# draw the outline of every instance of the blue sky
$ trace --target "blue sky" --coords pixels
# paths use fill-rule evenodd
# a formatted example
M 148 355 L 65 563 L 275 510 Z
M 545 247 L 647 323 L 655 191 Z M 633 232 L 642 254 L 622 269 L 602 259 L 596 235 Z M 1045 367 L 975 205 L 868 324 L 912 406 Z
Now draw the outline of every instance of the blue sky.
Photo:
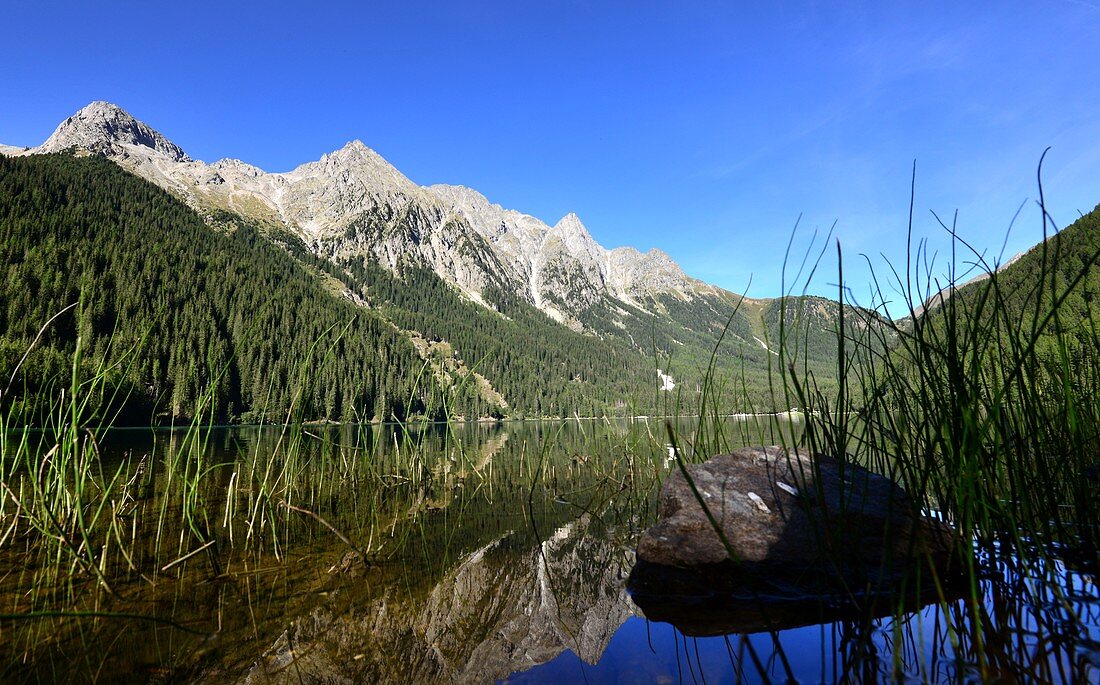
M 859 253 L 904 264 L 911 167 L 917 161 L 916 232 L 942 252 L 948 244 L 931 211 L 950 221 L 957 209 L 961 235 L 995 258 L 1018 206 L 1026 204 L 1005 248 L 1006 258 L 1040 240 L 1035 169 L 1045 147 L 1052 146 L 1044 167 L 1046 201 L 1061 226 L 1100 203 L 1100 2 L 1041 0 L 1030 2 L 725 3 L 711 2 L 205 3 L 13 3 L 4 9 L 5 56 L 0 65 L 0 143 L 37 145 L 65 117 L 94 99 L 109 99 L 152 125 L 199 159 L 238 157 L 272 171 L 287 170 L 359 137 L 418 183 L 458 183 L 477 188 L 492 200 L 552 222 L 575 210 L 601 244 L 664 249 L 692 275 L 742 293 L 764 297 L 779 293 L 782 256 L 796 219 L 802 215 L 798 246 L 833 225 L 845 252 L 845 281 L 865 304 L 870 276 Z M 828 258 L 810 290 L 835 294 L 836 259 Z

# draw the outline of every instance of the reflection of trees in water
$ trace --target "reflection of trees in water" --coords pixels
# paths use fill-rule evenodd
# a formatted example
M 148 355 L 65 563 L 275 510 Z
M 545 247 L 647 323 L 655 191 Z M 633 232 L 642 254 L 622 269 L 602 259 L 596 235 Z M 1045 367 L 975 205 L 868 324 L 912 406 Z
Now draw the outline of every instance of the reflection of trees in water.
M 288 516 L 277 531 L 287 536 L 283 557 L 257 556 L 245 566 L 234 560 L 226 577 L 211 579 L 199 556 L 159 577 L 151 599 L 135 609 L 220 634 L 210 641 L 162 627 L 107 621 L 81 624 L 80 648 L 47 647 L 34 655 L 40 662 L 0 676 L 79 673 L 85 652 L 107 662 L 102 673 L 128 673 L 140 663 L 228 664 L 221 673 L 211 669 L 194 674 L 223 681 L 298 683 L 299 677 L 340 682 L 481 682 L 511 675 L 545 682 L 549 668 L 576 653 L 591 683 L 632 679 L 632 674 L 722 680 L 783 680 L 785 657 L 800 680 L 891 680 L 895 670 L 934 682 L 972 677 L 1020 681 L 1095 681 L 1100 654 L 1100 608 L 1094 579 L 1063 567 L 1047 568 L 1051 582 L 1033 580 L 1013 559 L 1002 560 L 982 583 L 987 600 L 974 610 L 965 600 L 895 619 L 852 618 L 769 634 L 696 639 L 653 623 L 649 634 L 617 628 L 643 625 L 622 590 L 636 531 L 652 516 L 653 483 L 617 480 L 633 454 L 638 474 L 662 473 L 665 435 L 647 436 L 644 421 L 605 430 L 598 421 L 564 423 L 398 427 L 306 427 L 321 438 L 304 438 L 296 502 L 313 509 L 358 542 L 379 544 L 376 565 L 354 577 L 331 577 L 325 572 L 346 549 L 308 517 Z M 232 466 L 211 470 L 204 495 L 219 506 L 231 472 L 268 464 L 280 436 L 278 428 L 214 432 L 209 463 L 226 462 Z M 379 479 L 409 466 L 419 462 L 431 477 L 416 483 Z M 180 449 L 182 433 L 160 433 L 156 453 Z M 257 496 L 236 480 L 239 498 Z M 135 444 L 125 448 L 136 454 L 150 450 Z M 152 556 L 138 544 L 134 555 Z

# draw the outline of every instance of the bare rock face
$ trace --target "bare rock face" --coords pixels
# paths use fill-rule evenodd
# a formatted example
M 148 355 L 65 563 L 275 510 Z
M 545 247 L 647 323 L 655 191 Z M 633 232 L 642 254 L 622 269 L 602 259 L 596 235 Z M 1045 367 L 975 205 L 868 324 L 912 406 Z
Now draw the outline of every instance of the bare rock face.
M 927 553 L 938 554 L 946 552 L 949 530 L 916 516 L 909 496 L 895 482 L 851 463 L 842 463 L 830 457 L 771 447 L 743 449 L 686 467 L 693 484 L 725 536 L 722 541 L 682 473 L 673 473 L 662 486 L 659 507 L 660 521 L 643 534 L 636 551 L 640 562 L 677 569 L 700 570 L 730 567 L 817 582 L 824 576 L 844 576 L 854 571 L 864 577 L 878 577 Z
M 317 255 L 330 260 L 368 257 L 397 274 L 407 265 L 429 268 L 473 301 L 488 306 L 483 295 L 490 286 L 509 292 L 574 330 L 585 330 L 584 311 L 609 297 L 644 309 L 649 298 L 668 294 L 685 302 L 700 297 L 721 297 L 724 291 L 687 277 L 667 255 L 654 251 L 644 255 L 632 249 L 608 250 L 596 242 L 576 215 L 568 214 L 552 227 L 534 217 L 492 204 L 481 193 L 458 186 L 420 187 L 359 140 L 285 173 L 269 173 L 238 160 L 223 160 L 210 164 L 194 160 L 168 138 L 112 103 L 93 102 L 61 123 L 46 142 L 30 150 L 0 145 L 0 154 L 9 155 L 77 150 L 107 156 L 129 170 L 179 196 L 197 208 L 229 211 L 296 234 Z
M 59 152 L 72 147 L 109 155 L 120 155 L 127 153 L 126 146 L 144 148 L 173 162 L 183 163 L 192 161 L 184 151 L 152 128 L 111 103 L 98 101 L 90 104 L 63 122 L 39 149 L 44 152 Z
M 607 249 L 597 243 L 576 214 L 569 213 L 552 227 L 534 217 L 495 205 L 478 192 L 461 186 L 434 185 L 427 188 L 491 245 L 505 272 L 519 285 L 517 293 L 558 321 L 580 330 L 584 327 L 575 316 L 607 296 L 644 309 L 649 298 L 659 295 L 670 295 L 684 301 L 700 296 L 721 296 L 720 289 L 688 277 L 669 256 L 655 249 L 643 254 L 630 247 Z

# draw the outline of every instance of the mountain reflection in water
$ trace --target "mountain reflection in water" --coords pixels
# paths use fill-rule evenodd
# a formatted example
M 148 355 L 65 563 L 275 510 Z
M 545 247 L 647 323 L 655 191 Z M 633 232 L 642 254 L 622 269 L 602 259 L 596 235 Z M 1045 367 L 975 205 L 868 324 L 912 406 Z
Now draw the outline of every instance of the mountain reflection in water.
M 624 582 L 632 561 L 629 549 L 617 543 L 614 535 L 586 515 L 561 527 L 540 544 L 533 541 L 529 531 L 510 532 L 462 558 L 424 592 L 407 592 L 405 588 L 386 587 L 376 594 L 369 591 L 369 578 L 359 587 L 346 587 L 310 615 L 294 620 L 240 682 L 296 682 L 305 673 L 307 681 L 350 682 L 487 683 L 550 661 L 568 651 L 590 665 L 598 663 L 614 634 L 635 609 L 625 593 Z
M 926 682 L 983 681 L 971 637 L 951 635 L 953 630 L 973 628 L 966 599 L 954 599 L 941 606 L 934 602 L 896 619 L 893 615 L 871 619 L 809 602 L 789 606 L 777 619 L 774 632 L 739 632 L 711 637 L 691 637 L 692 628 L 648 621 L 623 590 L 632 559 L 629 547 L 587 514 L 563 526 L 538 545 L 527 532 L 510 533 L 461 559 L 424 595 L 415 597 L 392 589 L 361 601 L 351 588 L 335 601 L 344 611 L 318 610 L 294 621 L 239 683 L 339 682 L 512 683 L 783 682 L 790 676 L 802 682 L 893 682 L 900 676 Z M 1022 568 L 1001 566 L 1000 577 L 987 580 L 981 635 L 988 664 L 985 678 L 1021 682 L 1093 682 L 1100 669 L 1100 611 L 1094 579 L 1058 565 L 1055 577 L 1042 582 L 1020 575 Z M 746 601 L 732 619 L 756 617 Z M 1020 594 L 1004 595 L 1003 589 L 1015 586 Z
M 964 599 L 933 603 L 896 618 L 833 614 L 814 603 L 790 607 L 771 632 L 702 610 L 675 625 L 648 620 L 625 590 L 638 533 L 655 518 L 656 486 L 669 470 L 663 433 L 644 423 L 532 423 L 421 429 L 412 438 L 375 427 L 372 458 L 388 474 L 423 468 L 430 478 L 393 478 L 395 484 L 380 488 L 377 479 L 340 479 L 310 495 L 310 506 L 368 550 L 372 564 L 339 564 L 348 548 L 307 516 L 286 518 L 287 540 L 278 557 L 229 554 L 218 574 L 198 556 L 164 573 L 151 588 L 139 580 L 118 585 L 119 598 L 99 598 L 103 610 L 158 617 L 198 632 L 198 636 L 165 624 L 115 620 L 59 624 L 50 641 L 25 646 L 15 624 L 4 628 L 2 681 L 43 682 L 388 683 L 669 683 L 802 681 L 831 682 L 999 680 L 1023 682 L 1096 682 L 1100 672 L 1100 605 L 1094 576 L 1059 563 L 1040 568 L 987 558 L 977 612 Z M 279 433 L 273 429 L 214 430 L 209 445 L 229 470 L 252 455 L 267 455 Z M 353 460 L 362 440 L 346 428 L 315 429 L 314 461 Z M 790 427 L 740 422 L 740 444 L 778 443 Z M 3 597 L 18 596 L 18 560 L 0 558 Z M 119 432 L 109 450 L 149 451 L 147 435 Z M 410 448 L 415 452 L 414 467 L 386 451 Z

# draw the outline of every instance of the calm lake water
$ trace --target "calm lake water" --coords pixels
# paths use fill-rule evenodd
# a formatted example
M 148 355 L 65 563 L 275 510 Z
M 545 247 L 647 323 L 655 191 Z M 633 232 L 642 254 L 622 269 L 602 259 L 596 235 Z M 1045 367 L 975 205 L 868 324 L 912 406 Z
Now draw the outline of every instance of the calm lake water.
M 827 607 L 807 608 L 785 617 L 773 632 L 742 632 L 733 620 L 726 635 L 700 637 L 696 628 L 649 621 L 625 589 L 639 532 L 655 520 L 656 489 L 674 465 L 661 420 L 540 422 L 420 427 L 413 432 L 390 426 L 307 428 L 293 461 L 276 457 L 290 439 L 278 427 L 212 429 L 183 457 L 202 460 L 203 486 L 197 490 L 217 547 L 147 572 L 126 574 L 108 597 L 91 582 L 67 587 L 84 610 L 128 616 L 48 618 L 2 622 L 3 682 L 450 683 L 624 683 L 813 682 L 971 682 L 994 677 L 1020 682 L 1097 682 L 1100 677 L 1100 605 L 1095 576 L 1059 562 L 1040 567 L 990 562 L 981 574 L 983 600 L 975 613 L 965 600 L 947 600 L 894 618 L 837 620 Z M 149 474 L 150 490 L 139 499 L 150 512 L 179 471 L 166 466 L 188 442 L 181 431 L 114 430 L 102 439 L 104 462 Z M 725 447 L 796 440 L 801 426 L 773 419 L 731 419 L 720 427 Z M 186 529 L 140 529 L 131 554 L 136 560 L 185 557 L 193 551 Z M 7 611 L 19 611 L 37 562 L 8 549 L 0 557 L 0 587 Z M 265 487 L 283 487 L 283 509 L 256 515 Z M 680 423 L 678 444 L 689 454 L 693 424 Z M 348 542 L 364 551 L 370 564 L 358 562 Z

